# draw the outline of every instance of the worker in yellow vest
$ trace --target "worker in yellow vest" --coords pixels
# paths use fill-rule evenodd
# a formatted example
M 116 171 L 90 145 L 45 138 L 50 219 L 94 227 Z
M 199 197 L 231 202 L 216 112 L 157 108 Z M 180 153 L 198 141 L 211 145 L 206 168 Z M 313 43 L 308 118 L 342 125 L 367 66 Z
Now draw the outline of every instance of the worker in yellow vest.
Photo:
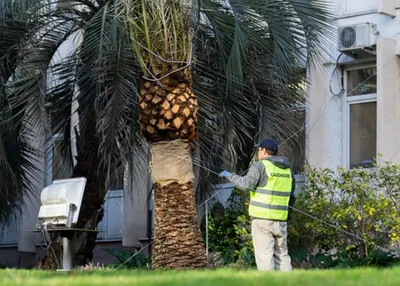
M 257 267 L 261 271 L 270 271 L 274 270 L 287 271 L 292 271 L 291 259 L 288 254 L 287 241 L 287 223 L 290 213 L 290 208 L 294 205 L 295 199 L 294 192 L 295 186 L 295 182 L 293 174 L 290 168 L 288 158 L 281 156 L 277 156 L 278 146 L 274 140 L 270 139 L 265 139 L 255 146 L 258 150 L 258 161 L 251 166 L 246 176 L 241 176 L 224 171 L 219 175 L 226 178 L 240 189 L 249 190 L 250 192 L 249 214 L 252 219 L 251 231 Z

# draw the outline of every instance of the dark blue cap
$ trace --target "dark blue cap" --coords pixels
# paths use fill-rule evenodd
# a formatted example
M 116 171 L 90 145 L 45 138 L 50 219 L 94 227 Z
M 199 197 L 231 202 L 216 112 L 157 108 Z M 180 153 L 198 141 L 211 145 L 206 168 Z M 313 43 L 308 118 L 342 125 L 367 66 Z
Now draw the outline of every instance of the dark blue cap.
M 272 139 L 264 139 L 258 144 L 254 145 L 255 149 L 256 148 L 260 147 L 274 152 L 278 152 L 278 144 Z

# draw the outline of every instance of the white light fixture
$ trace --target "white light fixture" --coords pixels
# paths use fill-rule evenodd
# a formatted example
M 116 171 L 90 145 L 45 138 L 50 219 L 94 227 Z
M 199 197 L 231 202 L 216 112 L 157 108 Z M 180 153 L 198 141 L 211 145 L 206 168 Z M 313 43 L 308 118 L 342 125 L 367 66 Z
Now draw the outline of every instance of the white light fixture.
M 76 224 L 78 220 L 84 191 L 86 183 L 86 178 L 73 178 L 69 179 L 55 180 L 52 184 L 43 189 L 41 196 L 41 201 L 42 205 L 40 208 L 38 217 L 42 225 L 44 224 L 56 226 L 63 226 L 70 227 Z
M 73 262 L 72 241 L 73 233 L 79 230 L 74 228 L 78 220 L 86 183 L 86 178 L 71 178 L 69 179 L 55 180 L 52 184 L 43 189 L 41 195 L 41 205 L 38 216 L 39 222 L 37 226 L 37 231 L 43 232 L 45 241 L 49 241 L 48 250 L 52 244 L 50 240 L 49 232 L 51 231 L 59 233 L 63 239 L 62 242 L 63 251 L 62 262 L 62 268 L 58 271 L 71 271 L 73 268 Z

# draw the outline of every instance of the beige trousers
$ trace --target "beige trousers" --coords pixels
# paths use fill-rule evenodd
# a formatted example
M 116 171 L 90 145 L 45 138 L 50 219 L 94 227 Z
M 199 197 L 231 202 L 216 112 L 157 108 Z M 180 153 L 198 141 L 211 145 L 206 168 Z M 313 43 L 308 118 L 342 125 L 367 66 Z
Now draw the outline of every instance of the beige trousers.
M 252 219 L 252 233 L 254 249 L 257 267 L 259 271 L 271 271 L 275 270 L 286 271 L 292 271 L 291 259 L 288 254 L 287 241 L 287 222 L 283 222 L 260 219 Z

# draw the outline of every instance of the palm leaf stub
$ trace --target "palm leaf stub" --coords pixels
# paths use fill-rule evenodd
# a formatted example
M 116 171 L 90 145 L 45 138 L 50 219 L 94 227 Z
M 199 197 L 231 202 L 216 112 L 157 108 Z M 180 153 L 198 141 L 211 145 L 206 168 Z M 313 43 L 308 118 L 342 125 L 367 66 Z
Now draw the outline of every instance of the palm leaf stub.
M 197 100 L 193 93 L 190 84 L 176 82 L 166 84 L 162 87 L 155 83 L 145 82 L 140 92 L 141 94 L 139 101 L 140 111 L 139 118 L 143 135 L 151 142 L 166 141 L 177 139 L 192 139 L 196 136 L 195 129 L 197 122 L 197 117 L 198 107 Z
M 184 1 L 174 0 L 127 0 L 127 12 L 132 48 L 141 67 L 143 84 L 140 90 L 139 104 L 140 110 L 139 119 L 143 136 L 150 142 L 167 141 L 177 139 L 186 139 L 193 140 L 196 136 L 197 112 L 198 108 L 196 99 L 191 86 L 191 72 L 192 50 L 191 34 L 189 30 L 189 8 Z

